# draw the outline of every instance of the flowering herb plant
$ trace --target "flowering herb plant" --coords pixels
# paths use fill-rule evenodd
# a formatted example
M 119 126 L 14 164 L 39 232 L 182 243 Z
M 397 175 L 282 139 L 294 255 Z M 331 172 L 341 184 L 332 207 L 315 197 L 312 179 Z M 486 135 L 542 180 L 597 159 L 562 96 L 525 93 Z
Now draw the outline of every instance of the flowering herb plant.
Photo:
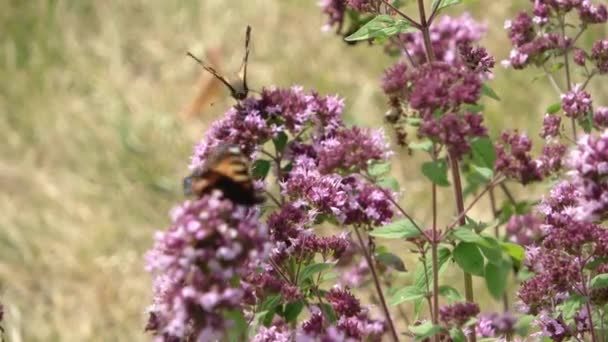
M 382 75 L 379 89 L 386 97 L 386 126 L 397 142 L 392 150 L 383 130 L 349 126 L 343 120 L 344 99 L 305 91 L 301 87 L 283 88 L 270 87 L 239 101 L 211 126 L 192 154 L 190 170 L 204 167 L 210 157 L 220 146 L 235 145 L 250 161 L 255 190 L 266 195 L 265 205 L 235 204 L 217 188 L 182 203 L 171 212 L 172 226 L 156 235 L 155 244 L 146 256 L 147 268 L 154 274 L 154 297 L 147 327 L 158 340 L 345 341 L 377 341 L 386 340 L 451 341 L 502 340 L 604 341 L 608 336 L 604 326 L 608 293 L 608 231 L 601 225 L 608 214 L 608 110 L 596 105 L 586 87 L 592 79 L 608 73 L 608 40 L 599 40 L 588 46 L 581 43 L 591 26 L 606 23 L 608 15 L 605 5 L 585 0 L 537 0 L 505 25 L 513 50 L 503 65 L 512 69 L 541 68 L 546 74 L 549 85 L 557 91 L 556 102 L 537 118 L 543 122 L 541 153 L 535 154 L 530 137 L 520 131 L 505 131 L 493 138 L 485 127 L 483 101 L 502 101 L 486 83 L 492 78 L 495 60 L 479 42 L 486 29 L 467 14 L 451 17 L 441 13 L 464 0 L 419 0 L 408 6 L 402 1 L 376 0 L 322 0 L 321 7 L 328 19 L 325 29 L 335 29 L 349 44 L 367 40 L 396 58 Z M 389 174 L 392 154 L 419 154 L 424 160 L 418 177 L 428 183 L 433 218 L 426 223 L 399 203 L 404 189 Z M 544 182 L 553 188 L 537 202 L 518 200 L 508 187 Z M 502 309 L 479 307 L 472 287 L 475 277 L 483 282 L 489 294 L 503 303 Z M 490 201 L 495 220 L 482 223 L 469 215 L 472 209 L 487 197 Z M 454 206 L 453 211 L 437 210 L 438 190 L 451 187 Z M 445 283 L 440 277 L 447 268 L 459 268 L 463 274 L 463 286 Z M 402 259 L 404 249 L 416 256 L 418 264 L 408 272 Z M 517 282 L 516 298 L 508 298 L 508 281 Z M 447 215 L 448 225 L 438 224 L 439 215 Z M 407 284 L 396 274 L 410 272 Z

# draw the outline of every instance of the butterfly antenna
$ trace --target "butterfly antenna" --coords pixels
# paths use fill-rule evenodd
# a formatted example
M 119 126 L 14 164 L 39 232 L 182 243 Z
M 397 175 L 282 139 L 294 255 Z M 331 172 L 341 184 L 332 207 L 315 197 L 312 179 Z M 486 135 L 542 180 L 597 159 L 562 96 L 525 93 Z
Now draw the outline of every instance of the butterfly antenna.
M 235 91 L 233 86 L 223 77 L 212 67 L 206 64 L 200 59 L 192 54 L 192 53 L 188 51 L 187 56 L 191 57 L 207 71 L 210 73 L 219 80 L 226 86 L 229 88 L 232 93 L 236 92 Z
M 187 55 L 192 58 L 199 64 L 204 67 L 206 67 L 206 64 L 200 59 L 194 55 L 190 52 L 188 50 Z

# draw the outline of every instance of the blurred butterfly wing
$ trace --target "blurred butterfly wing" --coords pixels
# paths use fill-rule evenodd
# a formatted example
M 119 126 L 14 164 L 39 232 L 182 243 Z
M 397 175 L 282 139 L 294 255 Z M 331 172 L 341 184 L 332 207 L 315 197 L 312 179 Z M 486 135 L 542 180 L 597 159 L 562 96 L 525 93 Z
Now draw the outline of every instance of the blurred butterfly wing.
M 230 90 L 231 94 L 235 94 L 237 91 L 228 81 L 213 68 L 211 66 L 205 65 L 203 63 L 202 67 L 225 85 Z
M 250 52 L 250 45 L 251 27 L 248 25 L 246 29 L 245 48 L 245 52 L 241 66 L 239 70 L 238 75 L 239 79 L 242 80 L 243 86 L 245 92 L 248 92 L 247 77 L 247 70 L 248 60 Z
M 200 171 L 196 171 L 189 177 L 184 180 L 184 188 L 190 190 L 185 192 L 189 192 L 199 197 L 216 189 L 221 190 L 224 196 L 236 203 L 247 205 L 259 204 L 263 202 L 263 197 L 256 193 L 252 180 L 249 174 L 249 166 L 245 157 L 239 152 L 229 148 L 227 149 L 222 149 L 214 155 L 210 156 L 204 168 Z

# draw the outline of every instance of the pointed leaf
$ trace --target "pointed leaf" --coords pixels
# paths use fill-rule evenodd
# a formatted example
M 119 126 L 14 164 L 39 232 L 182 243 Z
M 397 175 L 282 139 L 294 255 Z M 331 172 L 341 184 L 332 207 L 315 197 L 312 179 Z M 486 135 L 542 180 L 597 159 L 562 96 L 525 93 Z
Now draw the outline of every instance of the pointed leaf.
M 439 186 L 451 186 L 447 176 L 448 168 L 447 162 L 443 159 L 431 162 L 427 162 L 422 165 L 422 173 L 430 180 L 434 183 Z
M 403 219 L 401 220 L 395 221 L 385 226 L 373 230 L 368 234 L 375 237 L 390 239 L 402 239 L 413 238 L 421 235 L 421 232 L 413 225 L 409 219 Z
M 483 276 L 484 272 L 484 259 L 477 245 L 470 243 L 466 242 L 462 242 L 457 245 L 452 254 L 455 261 L 465 272 L 470 273 L 474 275 Z

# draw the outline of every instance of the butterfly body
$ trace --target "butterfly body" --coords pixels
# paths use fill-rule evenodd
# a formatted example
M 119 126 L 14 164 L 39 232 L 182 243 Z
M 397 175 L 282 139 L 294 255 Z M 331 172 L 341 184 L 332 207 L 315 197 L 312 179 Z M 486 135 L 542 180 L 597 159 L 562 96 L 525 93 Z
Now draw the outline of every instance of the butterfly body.
M 189 176 L 185 178 L 183 184 L 185 193 L 194 195 L 199 198 L 209 193 L 214 190 L 220 190 L 224 197 L 235 203 L 249 206 L 262 203 L 264 199 L 255 189 L 251 178 L 249 174 L 249 164 L 247 158 L 242 154 L 238 148 L 232 147 L 222 147 L 208 158 L 202 167 L 198 168 Z

